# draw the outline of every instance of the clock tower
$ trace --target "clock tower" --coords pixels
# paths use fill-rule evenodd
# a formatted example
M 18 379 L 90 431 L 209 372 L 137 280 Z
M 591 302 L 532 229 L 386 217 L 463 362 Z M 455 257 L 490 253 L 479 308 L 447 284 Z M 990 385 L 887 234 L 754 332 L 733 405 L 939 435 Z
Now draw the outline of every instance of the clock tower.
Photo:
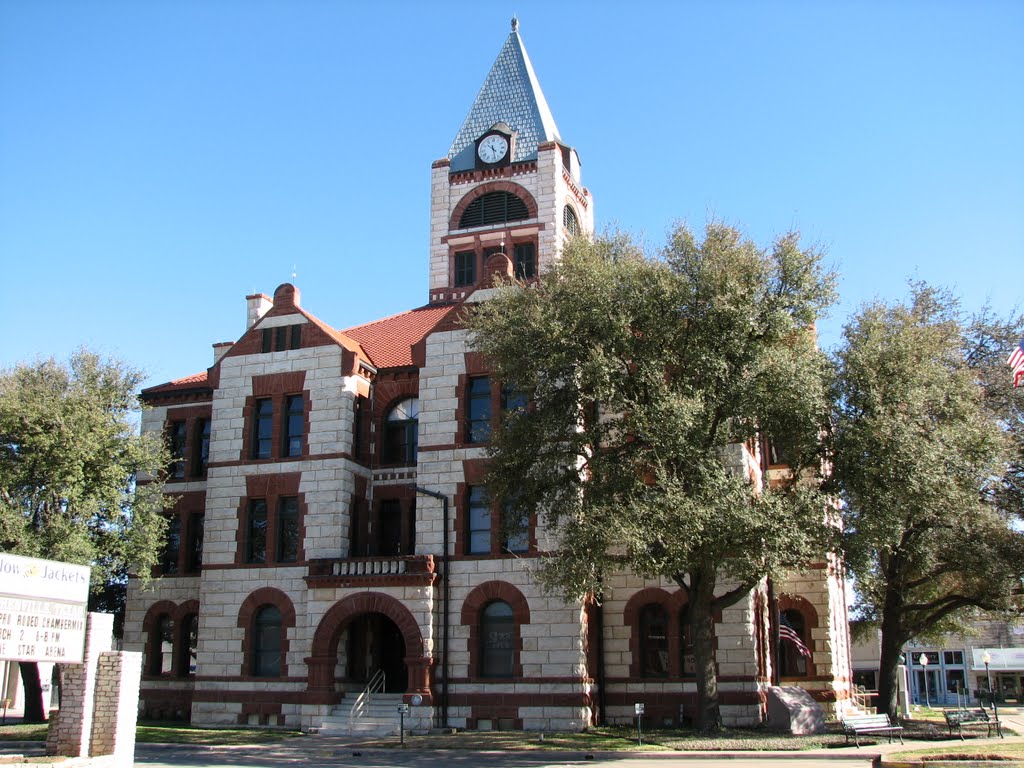
M 429 301 L 434 304 L 463 300 L 479 288 L 489 287 L 495 270 L 528 282 L 555 262 L 566 239 L 579 232 L 593 232 L 592 197 L 581 182 L 579 158 L 575 149 L 563 142 L 518 31 L 518 20 L 512 19 L 512 28 L 446 156 L 432 166 Z

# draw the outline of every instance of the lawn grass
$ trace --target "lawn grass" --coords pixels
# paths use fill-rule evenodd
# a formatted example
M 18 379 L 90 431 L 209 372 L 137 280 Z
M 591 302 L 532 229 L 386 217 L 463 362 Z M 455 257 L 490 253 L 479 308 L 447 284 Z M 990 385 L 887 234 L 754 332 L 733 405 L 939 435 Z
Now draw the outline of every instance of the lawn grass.
M 982 745 L 973 745 L 968 742 L 958 745 L 937 747 L 896 752 L 888 755 L 886 759 L 897 760 L 908 760 L 921 759 L 927 757 L 934 760 L 939 758 L 964 760 L 968 759 L 983 760 L 1011 760 L 1024 761 L 1024 744 L 1018 743 L 1005 744 L 993 742 L 988 742 Z
M 184 725 L 175 725 L 148 723 L 138 724 L 136 735 L 137 743 L 175 743 L 180 744 L 233 746 L 274 742 L 303 735 L 297 731 L 258 729 L 216 729 L 194 728 Z M 0 726 L 0 741 L 45 741 L 47 734 L 47 724 L 18 724 Z
M 0 725 L 0 741 L 45 741 L 47 733 L 47 724 L 19 724 Z
M 536 733 L 517 731 L 457 732 L 453 734 L 406 735 L 404 747 L 420 749 L 493 751 L 550 750 L 599 752 L 723 751 L 810 750 L 844 745 L 842 734 L 829 733 L 812 736 L 796 736 L 760 729 L 725 729 L 706 736 L 687 729 L 656 730 L 644 733 L 639 745 L 635 729 L 624 727 L 596 727 L 583 732 Z M 363 747 L 396 748 L 401 740 L 396 736 L 361 742 Z
M 636 730 L 628 727 L 600 727 L 581 732 L 536 733 L 519 731 L 459 732 L 443 734 L 416 735 L 406 734 L 404 747 L 428 750 L 507 751 L 556 750 L 590 752 L 729 751 L 760 751 L 773 750 L 798 751 L 846 746 L 846 740 L 836 724 L 830 724 L 827 733 L 809 736 L 795 736 L 762 728 L 727 728 L 708 735 L 689 729 L 652 730 L 644 733 L 639 745 Z M 141 722 L 137 730 L 137 743 L 183 744 L 201 746 L 237 746 L 272 743 L 303 736 L 299 731 L 239 728 L 225 729 L 198 728 L 180 724 Z M 897 756 L 999 754 L 1014 760 L 1024 758 L 1024 745 L 989 743 L 977 746 L 970 741 L 901 752 Z M 909 741 L 931 741 L 948 738 L 941 712 L 915 713 L 915 720 L 905 723 L 904 737 Z M 0 725 L 0 741 L 46 741 L 47 724 Z M 398 736 L 358 741 L 363 747 L 396 748 L 401 743 Z M 867 747 L 873 740 L 861 740 Z
M 163 743 L 186 744 L 206 746 L 234 746 L 270 743 L 301 736 L 301 731 L 248 728 L 222 729 L 195 728 L 185 725 L 174 725 L 150 723 L 140 723 L 136 729 L 136 743 Z

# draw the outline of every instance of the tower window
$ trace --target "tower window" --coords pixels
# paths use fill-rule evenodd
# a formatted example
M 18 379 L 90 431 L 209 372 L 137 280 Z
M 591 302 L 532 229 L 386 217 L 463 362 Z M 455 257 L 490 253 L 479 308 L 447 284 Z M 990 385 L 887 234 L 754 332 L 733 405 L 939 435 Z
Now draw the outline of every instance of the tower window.
M 514 194 L 504 191 L 497 191 L 484 194 L 473 201 L 465 210 L 460 219 L 459 228 L 465 228 L 494 225 L 529 218 L 529 212 L 525 202 Z
M 463 251 L 454 253 L 454 286 L 464 286 L 473 285 L 476 280 L 475 270 L 476 256 L 475 252 L 471 251 Z
M 563 209 L 563 225 L 566 230 L 572 237 L 579 233 L 579 227 L 577 218 L 574 210 L 570 205 L 566 205 Z
M 514 274 L 517 279 L 529 279 L 535 276 L 535 246 L 533 242 L 515 244 L 514 249 Z

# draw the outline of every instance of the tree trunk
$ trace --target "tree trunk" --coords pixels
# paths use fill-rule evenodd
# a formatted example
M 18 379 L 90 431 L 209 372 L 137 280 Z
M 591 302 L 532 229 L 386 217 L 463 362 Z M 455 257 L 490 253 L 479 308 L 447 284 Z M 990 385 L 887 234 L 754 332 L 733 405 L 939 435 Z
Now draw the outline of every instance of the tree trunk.
M 24 697 L 24 708 L 23 723 L 41 723 L 46 722 L 38 664 L 34 662 L 19 662 L 20 671 L 23 683 Z
M 714 598 L 715 574 L 690 572 L 689 619 L 694 651 L 698 699 L 697 712 L 697 727 L 704 734 L 720 727 L 721 720 L 718 696 L 716 663 L 714 646 L 715 632 L 712 602 Z
M 881 625 L 881 647 L 878 688 L 880 709 L 894 719 L 898 714 L 898 681 L 901 650 L 904 644 L 908 639 L 902 629 L 902 604 L 896 590 L 889 589 L 886 596 Z

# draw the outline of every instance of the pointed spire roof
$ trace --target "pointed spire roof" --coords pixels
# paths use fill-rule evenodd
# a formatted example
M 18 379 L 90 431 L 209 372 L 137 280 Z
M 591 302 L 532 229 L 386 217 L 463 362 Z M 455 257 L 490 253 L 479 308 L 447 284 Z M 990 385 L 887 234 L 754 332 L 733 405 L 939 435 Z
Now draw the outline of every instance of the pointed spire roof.
M 511 32 L 485 80 L 448 153 L 453 169 L 457 171 L 455 158 L 469 148 L 470 152 L 476 139 L 497 123 L 503 122 L 517 132 L 514 163 L 535 158 L 539 143 L 560 139 L 558 130 L 518 31 L 518 20 L 513 17 Z

